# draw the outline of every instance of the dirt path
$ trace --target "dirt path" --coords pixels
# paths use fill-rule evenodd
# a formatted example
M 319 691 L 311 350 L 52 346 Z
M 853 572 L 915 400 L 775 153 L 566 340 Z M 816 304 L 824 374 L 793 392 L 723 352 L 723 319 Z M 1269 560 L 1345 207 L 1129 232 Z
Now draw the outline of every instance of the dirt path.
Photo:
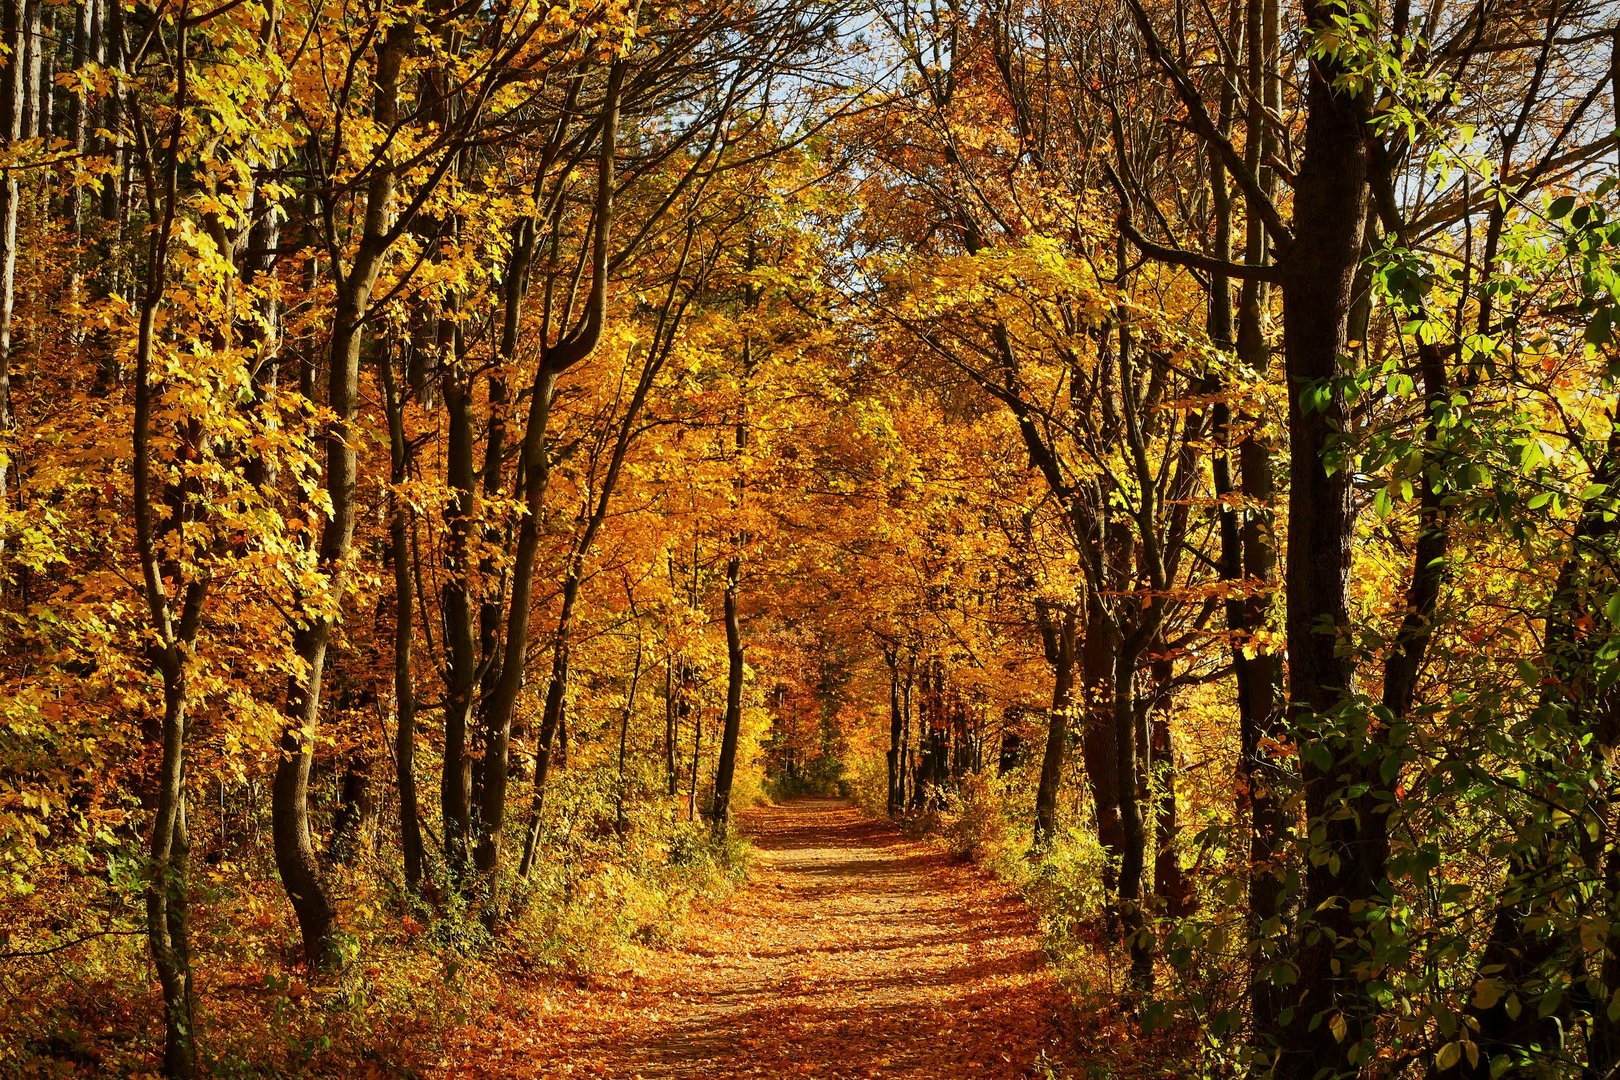
M 592 986 L 589 995 L 616 995 L 611 1022 L 593 1022 L 589 1009 L 533 1019 L 555 1058 L 513 1067 L 513 1074 L 639 1078 L 788 1077 L 1028 1077 L 1041 1053 L 1057 1058 L 1055 1022 L 1062 998 L 1038 947 L 1032 918 L 1014 896 L 925 843 L 912 841 L 840 802 L 805 800 L 741 815 L 741 826 L 757 847 L 749 885 L 706 914 L 654 978 Z

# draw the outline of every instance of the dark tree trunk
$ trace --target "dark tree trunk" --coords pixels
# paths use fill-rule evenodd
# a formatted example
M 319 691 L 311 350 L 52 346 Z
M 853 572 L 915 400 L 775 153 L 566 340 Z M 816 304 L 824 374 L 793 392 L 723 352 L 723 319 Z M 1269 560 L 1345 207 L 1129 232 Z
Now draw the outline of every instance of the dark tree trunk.
M 1243 512 L 1230 505 L 1235 483 L 1231 473 L 1231 408 L 1222 400 L 1213 407 L 1214 487 L 1223 504 L 1220 513 L 1221 574 L 1226 580 L 1249 582 L 1249 592 L 1229 597 L 1225 606 L 1226 625 L 1234 637 L 1232 651 L 1238 707 L 1240 759 L 1243 783 L 1238 803 L 1250 813 L 1248 904 L 1251 958 L 1249 1002 L 1261 1038 L 1274 1037 L 1281 1006 L 1280 986 L 1271 968 L 1276 937 L 1262 933 L 1262 927 L 1281 923 L 1285 869 L 1282 863 L 1290 825 L 1282 804 L 1290 778 L 1286 765 L 1270 752 L 1282 735 L 1277 699 L 1281 673 L 1280 658 L 1253 643 L 1253 633 L 1264 627 L 1276 560 L 1269 508 L 1275 496 L 1270 448 L 1251 432 L 1259 418 L 1243 416 L 1245 431 L 1236 447 Z M 1246 124 L 1245 162 L 1268 199 L 1276 196 L 1276 174 L 1268 163 L 1278 158 L 1276 128 L 1266 117 L 1279 115 L 1281 96 L 1279 64 L 1280 14 L 1278 0 L 1246 0 L 1244 42 L 1249 106 Z M 1267 283 L 1250 277 L 1241 286 L 1236 328 L 1237 355 L 1249 369 L 1263 376 L 1271 367 L 1271 352 L 1264 328 L 1271 293 Z M 1251 213 L 1246 224 L 1243 261 L 1254 267 L 1269 262 L 1270 238 L 1259 216 Z
M 724 835 L 729 823 L 730 804 L 740 732 L 744 671 L 744 648 L 741 637 L 738 606 L 740 587 L 741 555 L 733 555 L 727 565 L 727 582 L 724 600 L 724 614 L 728 659 L 727 692 L 713 797 L 712 825 L 718 834 Z
M 643 645 L 638 636 L 633 670 L 620 720 L 617 763 L 617 775 L 615 787 L 615 803 L 614 826 L 616 835 L 622 838 L 628 833 L 628 822 L 625 810 L 627 779 L 626 769 L 628 730 L 634 713 L 643 660 Z
M 693 748 L 690 772 L 690 784 L 688 794 L 688 821 L 695 821 L 697 814 L 697 793 L 702 741 L 702 710 L 700 705 L 693 712 Z
M 164 708 L 160 792 L 151 845 L 152 879 L 146 894 L 147 936 L 163 997 L 165 1025 L 164 1076 L 184 1079 L 195 1075 L 197 1066 L 195 1001 L 189 951 L 188 904 L 190 844 L 186 816 L 183 765 L 186 716 L 183 662 L 178 649 L 170 649 L 171 656 L 164 661 Z
M 392 669 L 396 724 L 395 749 L 395 773 L 398 792 L 402 859 L 407 890 L 414 897 L 421 897 L 424 873 L 424 854 L 415 766 L 415 742 L 417 705 L 412 661 L 413 655 L 415 595 L 411 573 L 411 510 L 409 502 L 401 499 L 395 491 L 390 493 L 389 547 L 388 558 L 393 574 L 394 623 Z M 390 444 L 391 481 L 396 487 L 404 483 L 410 472 L 411 447 L 404 427 L 404 407 L 390 358 L 385 355 L 379 367 L 384 393 Z
M 511 590 L 498 670 L 481 701 L 483 757 L 476 803 L 479 814 L 474 862 L 491 902 L 485 918 L 494 919 L 510 771 L 509 750 L 517 697 L 524 680 L 534 580 L 551 465 L 548 428 L 559 375 L 591 354 L 600 341 L 605 323 L 610 234 L 612 228 L 620 93 L 625 75 L 624 61 L 611 63 L 601 111 L 590 264 L 590 291 L 580 323 L 561 340 L 543 349 L 533 384 L 521 443 L 522 495 L 525 511 L 519 527 L 510 574 Z M 539 830 L 538 801 L 543 790 L 545 761 L 561 715 L 566 684 L 568 643 L 564 632 L 557 643 L 543 729 L 536 741 L 536 816 L 529 833 Z M 569 577 L 577 593 L 579 569 L 576 558 Z M 533 851 L 522 861 L 532 867 Z
M 1388 845 L 1378 769 L 1356 764 L 1372 732 L 1352 717 L 1343 717 L 1343 732 L 1334 733 L 1352 688 L 1353 666 L 1343 637 L 1349 625 L 1349 582 L 1353 523 L 1351 470 L 1333 462 L 1335 439 L 1349 428 L 1349 412 L 1341 382 L 1353 287 L 1362 252 L 1367 178 L 1363 103 L 1335 85 L 1339 74 L 1332 62 L 1315 62 L 1309 69 L 1303 157 L 1295 188 L 1295 240 L 1282 259 L 1284 345 L 1289 391 L 1290 473 L 1289 540 L 1286 569 L 1290 716 L 1301 745 L 1306 813 L 1325 832 L 1325 848 L 1307 866 L 1304 910 L 1315 913 L 1297 952 L 1298 977 L 1288 1022 L 1281 1026 L 1277 1075 L 1293 1078 L 1354 1069 L 1360 1055 L 1370 1054 L 1375 1006 L 1364 998 L 1357 974 L 1361 952 L 1339 946 L 1360 936 L 1359 920 L 1384 883 Z M 1331 9 L 1307 1 L 1305 17 L 1313 27 Z M 1349 785 L 1368 785 L 1365 795 L 1346 795 Z
M 1079 652 L 1080 673 L 1083 687 L 1085 724 L 1082 747 L 1087 783 L 1093 798 L 1098 839 L 1108 863 L 1104 871 L 1105 891 L 1114 892 L 1117 882 L 1111 861 L 1121 855 L 1125 842 L 1121 793 L 1119 789 L 1118 738 L 1113 700 L 1115 689 L 1115 658 L 1119 648 L 1118 635 L 1098 600 L 1093 596 L 1087 600 L 1087 617 Z
M 1172 674 L 1170 661 L 1155 659 L 1152 664 L 1152 676 L 1157 698 L 1151 711 L 1151 760 L 1155 785 L 1155 835 L 1154 894 L 1163 901 L 1166 913 L 1173 917 L 1185 915 L 1192 907 L 1192 890 L 1180 861 L 1178 812 L 1176 794 L 1176 767 L 1171 717 L 1173 697 L 1161 689 L 1169 684 Z
M 1133 648 L 1116 649 L 1112 696 L 1119 812 L 1122 833 L 1117 901 L 1119 923 L 1131 958 L 1131 985 L 1142 994 L 1152 989 L 1154 942 L 1144 907 L 1146 879 L 1146 823 L 1138 765 L 1136 700 L 1133 687 L 1138 654 Z
M 1003 730 L 998 757 L 997 768 L 998 776 L 1004 777 L 1011 773 L 1018 767 L 1023 753 L 1022 736 L 1008 726 Z M 1004 718 L 1004 723 L 1009 725 L 1024 713 L 1020 710 L 1010 710 Z
M 682 667 L 682 678 L 678 684 L 675 675 L 677 657 L 671 652 L 666 663 L 665 710 L 665 735 L 664 748 L 667 794 L 672 800 L 678 795 L 678 745 L 679 737 L 678 722 L 683 704 L 677 697 L 677 687 L 684 693 L 685 671 Z
M 1078 618 L 1075 606 L 1071 605 L 1063 610 L 1061 619 L 1057 624 L 1042 627 L 1047 640 L 1047 657 L 1054 670 L 1052 705 L 1047 712 L 1047 731 L 1035 803 L 1034 843 L 1038 848 L 1048 844 L 1056 834 L 1058 797 L 1064 761 L 1068 748 L 1069 717 L 1073 711 Z
M 401 832 L 401 844 L 406 886 L 413 895 L 420 895 L 424 878 L 424 853 L 415 765 L 416 696 L 412 668 L 412 647 L 414 616 L 410 575 L 408 523 L 400 508 L 396 507 L 395 518 L 390 525 L 395 591 L 395 621 L 393 670 L 396 720 L 395 758 Z
M 900 682 L 898 652 L 893 648 L 886 648 L 883 655 L 890 672 L 890 730 L 889 747 L 886 754 L 887 774 L 887 813 L 892 817 L 897 815 L 903 808 L 904 795 L 902 773 L 902 746 L 904 723 L 900 694 Z
M 453 882 L 464 883 L 470 860 L 472 817 L 472 763 L 468 743 L 469 723 L 473 710 L 477 671 L 471 600 L 469 596 L 471 516 L 475 483 L 470 388 L 462 373 L 452 370 L 446 377 L 444 402 L 447 418 L 447 479 L 453 495 L 446 506 L 447 532 L 446 579 L 440 594 L 446 658 L 443 755 L 440 782 L 440 798 L 446 863 Z
M 44 44 L 42 36 L 42 0 L 24 0 L 23 17 L 22 52 L 13 55 L 20 60 L 19 69 L 23 81 L 22 112 L 20 120 L 20 134 L 23 139 L 35 138 L 41 134 L 39 127 L 41 89 L 40 79 L 43 67 L 41 51 Z
M 912 729 L 912 708 L 915 679 L 915 654 L 911 652 L 908 656 L 906 676 L 901 691 L 902 730 L 899 763 L 899 809 L 915 808 L 916 786 L 912 779 L 914 768 L 914 755 Z
M 535 863 L 542 826 L 543 798 L 553 759 L 553 743 L 560 735 L 565 739 L 564 717 L 571 659 L 573 613 L 581 580 L 581 571 L 576 561 L 565 580 L 561 611 L 554 641 L 553 660 L 536 748 L 530 823 L 526 831 L 518 872 L 519 879 L 527 880 Z M 560 766 L 566 752 L 566 743 L 558 747 L 557 762 Z M 492 859 L 487 872 L 494 870 Z M 486 783 L 491 775 L 486 769 Z M 481 855 L 480 868 L 485 866 Z M 485 850 L 481 841 L 480 852 Z

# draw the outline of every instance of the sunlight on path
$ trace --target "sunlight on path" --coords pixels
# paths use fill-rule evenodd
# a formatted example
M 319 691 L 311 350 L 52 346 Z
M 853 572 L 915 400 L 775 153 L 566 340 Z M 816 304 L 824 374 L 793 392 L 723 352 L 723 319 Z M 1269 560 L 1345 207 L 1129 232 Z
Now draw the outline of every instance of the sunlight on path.
M 742 827 L 757 846 L 752 880 L 687 936 L 663 972 L 623 989 L 599 989 L 620 998 L 612 1025 L 569 1024 L 552 1050 L 567 1055 L 532 1065 L 528 1075 L 643 1078 L 784 1076 L 851 1077 L 1026 1077 L 1043 1049 L 1054 1056 L 1060 992 L 1043 961 L 1031 916 L 1013 896 L 925 843 L 911 841 L 841 802 L 805 800 L 742 815 Z

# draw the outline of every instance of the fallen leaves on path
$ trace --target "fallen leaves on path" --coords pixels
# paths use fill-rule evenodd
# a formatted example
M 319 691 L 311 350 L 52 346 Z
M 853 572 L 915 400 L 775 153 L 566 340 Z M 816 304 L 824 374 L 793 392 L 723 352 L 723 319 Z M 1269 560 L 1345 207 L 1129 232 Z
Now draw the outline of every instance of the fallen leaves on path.
M 696 913 L 695 926 L 677 947 L 648 953 L 638 968 L 569 988 L 520 978 L 507 986 L 511 1007 L 463 1035 L 449 1075 L 631 1078 L 797 1076 L 842 1080 L 884 1077 L 1026 1077 L 1040 1057 L 1061 1058 L 1057 1021 L 1065 1000 L 1041 952 L 1033 918 L 1014 894 L 926 843 L 913 841 L 841 802 L 803 800 L 741 814 L 741 826 L 757 847 L 750 883 L 718 907 Z

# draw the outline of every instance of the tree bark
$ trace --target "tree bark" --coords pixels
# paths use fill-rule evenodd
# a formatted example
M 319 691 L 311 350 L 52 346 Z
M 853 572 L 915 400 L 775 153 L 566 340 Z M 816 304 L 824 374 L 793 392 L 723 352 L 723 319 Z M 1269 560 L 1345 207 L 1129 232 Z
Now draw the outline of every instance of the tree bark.
M 1153 893 L 1163 901 L 1166 913 L 1173 917 L 1185 916 L 1192 908 L 1193 891 L 1180 862 L 1178 809 L 1176 795 L 1176 767 L 1171 719 L 1172 696 L 1164 690 L 1172 676 L 1170 660 L 1155 659 L 1151 664 L 1153 684 L 1157 696 L 1152 705 L 1150 718 L 1151 742 L 1150 758 L 1155 795 L 1155 852 Z
M 1363 103 L 1340 88 L 1335 62 L 1318 59 L 1309 68 L 1303 159 L 1295 187 L 1294 242 L 1282 258 L 1283 334 L 1289 392 L 1290 472 L 1289 541 L 1286 566 L 1290 717 L 1301 746 L 1306 814 L 1325 831 L 1325 846 L 1307 866 L 1304 910 L 1315 913 L 1296 953 L 1299 975 L 1295 1000 L 1285 1005 L 1276 1068 L 1277 1076 L 1310 1078 L 1321 1071 L 1352 1071 L 1361 1055 L 1370 1054 L 1375 1007 L 1363 997 L 1356 972 L 1361 953 L 1339 947 L 1358 938 L 1360 921 L 1385 880 L 1387 808 L 1371 796 L 1383 784 L 1355 762 L 1366 741 L 1380 737 L 1342 709 L 1353 689 L 1354 666 L 1343 637 L 1349 626 L 1349 584 L 1353 522 L 1351 471 L 1332 460 L 1336 438 L 1349 430 L 1349 412 L 1342 383 L 1348 321 L 1363 243 L 1367 178 Z M 1312 33 L 1333 8 L 1308 0 L 1303 11 Z M 1346 796 L 1347 786 L 1370 781 L 1373 789 L 1361 796 Z
M 1271 751 L 1281 736 L 1277 704 L 1281 659 L 1255 642 L 1254 633 L 1265 626 L 1269 590 L 1275 575 L 1276 557 L 1268 508 L 1275 496 L 1270 448 L 1252 432 L 1258 417 L 1243 417 L 1247 429 L 1236 445 L 1242 513 L 1231 504 L 1231 408 L 1222 400 L 1214 406 L 1214 486 L 1222 504 L 1220 514 L 1222 577 L 1245 583 L 1245 592 L 1228 598 L 1225 608 L 1226 625 L 1233 636 L 1232 655 L 1238 706 L 1240 762 L 1244 785 L 1238 802 L 1249 811 L 1248 927 L 1251 956 L 1248 998 L 1260 1037 L 1274 1037 L 1281 1008 L 1280 988 L 1271 965 L 1281 922 L 1285 868 L 1281 863 L 1290 825 L 1282 805 L 1288 769 Z M 1273 117 L 1279 115 L 1282 94 L 1279 66 L 1280 15 L 1278 0 L 1246 0 L 1245 58 L 1249 108 L 1246 123 L 1245 161 L 1266 198 L 1275 198 L 1277 139 Z M 1271 367 L 1271 351 L 1263 330 L 1270 303 L 1270 285 L 1252 277 L 1241 284 L 1236 329 L 1237 355 L 1248 369 L 1263 377 Z M 1266 266 L 1270 256 L 1269 236 L 1259 216 L 1250 214 L 1246 226 L 1243 261 L 1252 266 Z
M 383 386 L 390 445 L 391 479 L 388 559 L 392 568 L 394 619 L 392 670 L 396 726 L 394 749 L 396 782 L 398 788 L 401 849 L 406 887 L 411 896 L 421 898 L 424 877 L 424 854 L 415 766 L 415 745 L 417 700 L 412 666 L 415 616 L 415 593 L 411 573 L 411 510 L 409 502 L 401 498 L 397 489 L 408 479 L 412 454 L 404 423 L 404 405 L 389 357 L 383 356 L 379 369 Z
M 739 740 L 745 667 L 738 608 L 739 601 L 741 556 L 735 553 L 728 562 L 724 609 L 728 662 L 727 692 L 712 807 L 712 825 L 718 835 L 724 836 L 729 824 L 730 804 Z
M 457 365 L 447 375 L 444 385 L 444 402 L 447 418 L 446 476 L 453 495 L 446 505 L 447 531 L 446 577 L 440 603 L 445 643 L 445 672 L 444 745 L 440 778 L 440 800 L 447 868 L 454 884 L 464 884 L 470 863 L 472 819 L 472 759 L 469 754 L 468 734 L 478 676 L 469 588 L 471 515 L 474 489 L 473 440 L 469 383 Z
M 601 111 L 600 140 L 593 220 L 590 293 L 581 322 L 562 340 L 544 347 L 530 392 L 530 402 L 520 449 L 524 513 L 518 532 L 510 576 L 511 588 L 498 676 L 481 702 L 483 749 L 474 863 L 489 898 L 493 914 L 505 822 L 511 732 L 517 697 L 524 678 L 536 562 L 540 544 L 540 527 L 550 470 L 548 429 L 552 404 L 560 374 L 592 353 L 601 338 L 605 320 L 620 93 L 625 73 L 624 61 L 612 61 Z M 558 684 L 558 661 L 554 659 L 552 686 L 548 688 L 547 722 L 555 724 L 551 697 L 557 696 L 556 717 L 560 717 L 564 683 Z M 542 788 L 541 761 L 555 727 L 537 739 L 536 772 L 537 791 Z M 566 679 L 566 644 L 559 645 L 562 678 Z
M 340 597 L 355 526 L 357 465 L 353 434 L 358 414 L 359 370 L 365 317 L 389 242 L 389 214 L 396 177 L 392 164 L 380 160 L 368 181 L 363 235 L 348 273 L 337 268 L 337 303 L 329 355 L 328 408 L 333 415 L 326 432 L 326 488 L 332 512 L 321 531 L 317 562 L 335 598 Z M 335 910 L 320 868 L 309 825 L 309 781 L 320 711 L 321 683 L 335 615 L 311 615 L 295 635 L 294 648 L 306 671 L 304 680 L 293 680 L 287 689 L 286 728 L 272 788 L 272 823 L 277 868 L 299 923 L 307 963 L 318 970 L 336 966 Z M 409 22 L 392 25 L 376 47 L 373 115 L 385 131 L 397 122 L 400 70 L 415 33 Z
M 626 770 L 628 731 L 634 712 L 643 659 L 643 644 L 638 635 L 633 670 L 620 719 L 614 823 L 615 833 L 622 838 L 628 832 L 628 822 L 625 812 L 625 801 L 627 781 Z
M 1065 607 L 1057 625 L 1044 628 L 1049 638 L 1048 659 L 1054 670 L 1052 703 L 1047 715 L 1047 731 L 1035 802 L 1034 842 L 1037 848 L 1045 846 L 1056 836 L 1058 799 L 1064 761 L 1068 748 L 1069 718 L 1074 709 L 1074 682 L 1078 620 L 1077 607 L 1072 604 Z
M 1125 834 L 1118 768 L 1118 737 L 1113 699 L 1115 691 L 1115 657 L 1119 648 L 1118 634 L 1093 591 L 1087 599 L 1087 617 L 1079 652 L 1079 664 L 1084 696 L 1085 720 L 1082 746 L 1087 782 L 1093 799 L 1098 840 L 1107 861 L 1104 871 L 1105 892 L 1113 892 L 1118 881 L 1111 862 L 1120 855 L 1125 843 Z
M 886 754 L 887 776 L 887 812 L 890 817 L 897 816 L 903 807 L 903 790 L 901 785 L 903 718 L 900 699 L 900 683 L 897 648 L 885 648 L 883 655 L 890 672 L 890 730 L 889 747 Z
M 1136 701 L 1134 690 L 1137 650 L 1119 647 L 1114 654 L 1115 665 L 1112 698 L 1119 811 L 1121 826 L 1120 865 L 1117 898 L 1120 925 L 1131 959 L 1131 985 L 1138 994 L 1152 990 L 1154 941 L 1144 907 L 1146 876 L 1146 830 L 1138 763 Z
M 4 448 L 10 441 L 15 425 L 10 388 L 10 377 L 15 295 L 20 187 L 14 170 L 0 170 L 0 507 L 10 501 L 10 450 Z M 0 70 L 0 134 L 8 148 L 21 139 L 25 88 L 23 65 L 13 61 Z M 12 58 L 20 58 L 23 50 L 24 0 L 6 0 L 0 10 L 0 34 Z M 0 537 L 0 553 L 4 542 Z

